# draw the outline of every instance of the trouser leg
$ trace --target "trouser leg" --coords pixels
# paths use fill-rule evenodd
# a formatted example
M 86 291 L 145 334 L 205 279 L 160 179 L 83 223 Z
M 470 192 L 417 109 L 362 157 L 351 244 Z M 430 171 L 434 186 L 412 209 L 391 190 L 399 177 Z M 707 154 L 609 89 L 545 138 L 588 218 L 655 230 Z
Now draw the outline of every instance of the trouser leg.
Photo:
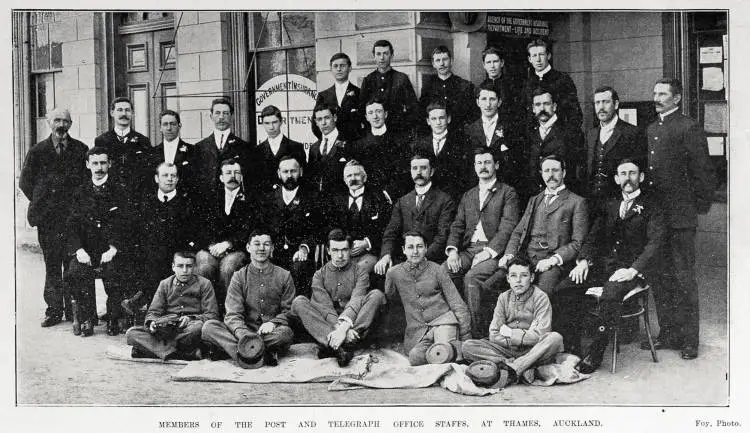
M 462 351 L 463 349 L 463 355 L 466 360 L 472 362 L 482 360 L 488 360 L 497 364 L 501 363 L 513 358 L 517 354 L 514 351 L 491 341 L 485 338 L 486 339 L 473 339 L 464 341 Z
M 338 319 L 338 315 L 334 309 L 313 302 L 309 299 L 303 296 L 298 296 L 293 300 L 291 309 L 293 314 L 298 317 L 309 334 L 320 344 L 325 346 L 328 344 L 327 339 L 328 334 L 333 331 Z
M 652 284 L 653 286 L 653 293 L 660 332 L 659 334 L 661 339 L 670 339 L 679 335 L 680 331 L 679 326 L 675 319 L 675 307 L 678 301 L 676 295 L 678 282 L 676 281 L 672 267 L 672 259 L 671 230 L 670 228 L 666 243 L 659 251 L 657 259 L 658 271 L 654 272 Z
M 353 323 L 353 329 L 362 337 L 368 334 L 371 326 L 380 312 L 381 308 L 385 303 L 385 294 L 379 290 L 371 290 L 364 296 L 349 303 L 355 302 L 358 313 Z
M 201 332 L 201 339 L 221 349 L 236 362 L 237 360 L 237 346 L 238 340 L 235 336 L 226 326 L 222 321 L 212 319 L 205 322 L 203 325 Z
M 677 286 L 672 288 L 675 292 L 675 321 L 679 326 L 680 335 L 684 338 L 684 345 L 692 345 L 697 347 L 699 343 L 699 300 L 697 284 L 694 271 L 695 263 L 695 229 L 673 229 L 671 235 L 672 256 L 673 270 Z
M 469 270 L 464 277 L 465 297 L 466 302 L 471 315 L 472 336 L 479 339 L 488 335 L 490 319 L 496 303 L 499 292 L 494 284 L 489 287 L 482 284 L 494 274 L 497 268 L 497 264 L 495 260 L 487 260 L 478 264 Z
M 536 274 L 535 284 L 543 291 L 549 296 L 552 296 L 555 288 L 565 276 L 562 268 L 558 266 L 554 266 L 544 272 Z
M 289 326 L 283 325 L 277 325 L 272 332 L 261 335 L 264 343 L 265 349 L 268 352 L 283 354 L 287 352 L 292 343 L 294 335 L 292 330 Z
M 547 364 L 554 361 L 556 355 L 563 351 L 563 338 L 558 332 L 549 332 L 541 337 L 540 340 L 525 353 L 517 357 L 506 364 L 513 368 L 519 376 L 526 370 L 535 366 Z
M 304 261 L 292 261 L 289 269 L 295 285 L 296 290 L 296 294 L 307 297 L 311 297 L 311 283 L 314 270 L 314 264 L 312 257 L 308 256 L 308 260 Z
M 224 315 L 226 294 L 232 277 L 235 272 L 245 265 L 246 259 L 246 255 L 242 252 L 235 251 L 228 254 L 221 259 L 218 265 L 218 281 L 215 287 L 216 298 L 219 309 L 220 317 Z
M 592 298 L 585 295 L 586 289 L 597 284 L 589 281 L 587 284 L 577 284 L 569 278 L 564 278 L 557 286 L 554 290 L 554 294 L 550 299 L 553 311 L 552 318 L 552 330 L 561 334 L 567 352 L 581 355 L 582 351 L 581 344 L 582 332 L 587 321 L 586 316 L 588 312 L 588 308 L 593 301 L 586 298 Z
M 201 320 L 190 320 L 184 329 L 180 330 L 175 338 L 177 351 L 182 353 L 189 354 L 193 353 L 200 345 L 202 328 L 204 322 Z
M 93 320 L 96 316 L 95 287 L 95 280 L 96 276 L 92 266 L 83 264 L 73 258 L 67 268 L 65 273 L 64 282 L 73 299 L 75 299 L 79 306 L 79 321 Z
M 352 262 L 357 264 L 360 268 L 365 270 L 368 274 L 372 273 L 374 267 L 378 260 L 374 255 L 369 253 L 366 253 L 359 256 L 352 258 Z
M 416 345 L 410 350 L 408 355 L 410 364 L 414 366 L 427 364 L 426 353 L 432 344 L 437 343 L 449 343 L 458 339 L 458 325 L 437 325 L 439 326 L 430 327 L 428 331 Z
M 507 270 L 503 268 L 498 268 L 485 282 L 481 284 L 484 290 L 488 291 L 489 290 L 499 293 L 501 293 L 509 289 L 507 281 Z
M 38 237 L 45 264 L 45 281 L 43 295 L 47 307 L 45 315 L 49 317 L 61 317 L 66 308 L 64 292 L 62 281 L 63 271 L 63 264 L 66 259 L 65 254 L 65 240 L 64 231 L 61 227 L 41 225 L 38 228 Z

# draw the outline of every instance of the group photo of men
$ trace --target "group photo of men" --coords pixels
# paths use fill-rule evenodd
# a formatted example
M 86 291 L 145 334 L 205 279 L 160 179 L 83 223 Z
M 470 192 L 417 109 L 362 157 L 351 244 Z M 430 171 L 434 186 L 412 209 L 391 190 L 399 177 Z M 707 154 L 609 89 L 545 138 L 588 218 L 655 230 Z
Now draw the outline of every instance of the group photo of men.
M 36 228 L 44 262 L 44 328 L 65 326 L 82 338 L 105 333 L 129 344 L 132 357 L 168 360 L 229 360 L 246 369 L 275 367 L 296 342 L 316 343 L 318 358 L 333 358 L 344 368 L 362 348 L 397 347 L 413 366 L 454 362 L 467 365 L 470 377 L 479 385 L 498 388 L 534 381 L 534 367 L 551 363 L 562 353 L 577 355 L 576 371 L 590 375 L 601 368 L 608 348 L 633 341 L 645 351 L 672 350 L 686 362 L 701 356 L 699 295 L 695 271 L 695 239 L 698 216 L 709 211 L 717 183 L 703 127 L 680 111 L 687 91 L 673 76 L 642 84 L 652 94 L 656 120 L 645 127 L 632 125 L 619 117 L 620 99 L 611 82 L 595 83 L 593 94 L 581 95 L 569 75 L 552 67 L 550 41 L 534 38 L 525 46 L 530 74 L 516 87 L 502 73 L 503 47 L 488 45 L 480 55 L 487 79 L 473 83 L 452 72 L 453 51 L 442 44 L 432 51 L 433 74 L 422 79 L 419 97 L 408 75 L 390 66 L 397 47 L 384 38 L 373 43 L 371 53 L 376 68 L 357 86 L 350 81 L 351 53 L 339 52 L 329 58 L 334 85 L 319 91 L 310 119 L 317 142 L 304 144 L 286 136 L 281 108 L 269 104 L 256 114 L 267 138 L 241 137 L 233 130 L 236 102 L 230 96 L 214 98 L 206 108 L 214 130 L 197 143 L 182 141 L 180 112 L 166 108 L 158 117 L 160 136 L 146 136 L 134 128 L 134 100 L 119 96 L 108 102 L 112 128 L 88 144 L 71 137 L 72 111 L 60 105 L 46 114 L 51 134 L 30 149 L 25 158 L 18 185 L 29 201 L 28 222 Z M 624 299 L 633 290 L 647 288 L 654 298 L 659 333 L 647 336 L 620 319 L 634 307 Z M 595 111 L 595 126 L 584 131 L 580 97 L 588 98 Z M 488 369 L 499 372 L 490 383 L 479 372 Z M 104 287 L 106 298 L 97 297 L 97 279 Z

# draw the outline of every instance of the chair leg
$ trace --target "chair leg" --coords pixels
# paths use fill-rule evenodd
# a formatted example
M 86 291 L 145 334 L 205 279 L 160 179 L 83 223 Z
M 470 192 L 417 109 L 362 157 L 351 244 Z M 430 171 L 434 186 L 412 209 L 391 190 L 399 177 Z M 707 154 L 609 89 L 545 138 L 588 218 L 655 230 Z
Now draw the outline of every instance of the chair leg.
M 652 356 L 653 362 L 657 363 L 659 362 L 656 350 L 655 349 L 651 333 L 650 324 L 649 303 L 648 296 L 646 296 L 644 302 L 644 312 L 643 317 L 644 321 L 644 325 Z
M 613 344 L 612 356 L 612 360 L 611 373 L 614 374 L 616 370 L 617 359 L 618 347 L 619 344 L 618 339 L 618 331 L 616 326 L 613 333 L 613 339 L 612 346 Z

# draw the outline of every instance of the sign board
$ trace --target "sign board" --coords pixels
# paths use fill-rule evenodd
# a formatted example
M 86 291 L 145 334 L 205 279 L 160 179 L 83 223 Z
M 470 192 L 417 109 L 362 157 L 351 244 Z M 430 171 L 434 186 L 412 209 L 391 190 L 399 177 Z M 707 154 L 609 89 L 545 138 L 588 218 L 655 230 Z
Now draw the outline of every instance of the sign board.
M 549 36 L 550 30 L 549 21 L 520 16 L 515 16 L 493 13 L 487 13 L 487 23 L 486 28 L 488 33 L 498 33 L 504 36 L 521 38 L 544 37 Z
M 317 86 L 315 82 L 301 75 L 289 74 L 284 74 L 273 77 L 258 87 L 255 94 L 255 101 L 257 132 L 257 143 L 264 141 L 267 137 L 259 115 L 262 109 L 270 105 L 274 105 L 281 111 L 283 119 L 282 131 L 288 137 L 296 141 L 306 144 L 312 144 L 317 140 L 312 131 L 311 117 L 317 95 Z

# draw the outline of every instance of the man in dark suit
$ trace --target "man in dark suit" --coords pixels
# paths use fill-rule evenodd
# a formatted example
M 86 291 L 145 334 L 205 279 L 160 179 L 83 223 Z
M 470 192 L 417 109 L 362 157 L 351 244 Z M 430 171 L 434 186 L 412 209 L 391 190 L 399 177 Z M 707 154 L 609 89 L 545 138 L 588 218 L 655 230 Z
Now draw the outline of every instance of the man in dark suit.
M 624 158 L 616 168 L 615 182 L 621 190 L 620 197 L 611 199 L 596 219 L 584 243 L 576 265 L 567 278 L 558 285 L 553 300 L 555 304 L 555 327 L 563 336 L 568 353 L 580 354 L 581 334 L 581 324 L 590 305 L 585 294 L 588 288 L 595 286 L 603 286 L 599 301 L 599 318 L 595 340 L 577 367 L 579 371 L 588 374 L 599 368 L 610 337 L 621 315 L 623 297 L 647 276 L 651 277 L 659 271 L 653 262 L 664 242 L 666 231 L 661 203 L 657 197 L 640 189 L 644 174 L 634 160 Z
M 321 138 L 312 145 L 309 156 L 309 161 L 305 169 L 308 174 L 308 181 L 318 193 L 327 194 L 344 191 L 340 181 L 344 166 L 349 158 L 348 153 L 347 142 L 339 138 L 339 132 L 337 126 L 336 107 L 324 104 L 315 107 L 313 111 L 315 122 L 320 129 L 322 134 Z
M 374 43 L 372 51 L 377 68 L 363 79 L 360 97 L 361 107 L 374 96 L 379 96 L 384 99 L 389 115 L 387 125 L 395 132 L 412 135 L 418 116 L 418 103 L 414 89 L 409 78 L 406 74 L 392 69 L 391 62 L 394 52 L 392 44 L 387 40 L 379 40 Z
M 525 118 L 526 113 L 518 96 L 519 92 L 513 86 L 511 82 L 513 78 L 504 73 L 505 60 L 502 52 L 497 46 L 487 46 L 482 52 L 482 61 L 487 77 L 480 85 L 480 87 L 491 88 L 496 92 L 497 96 L 502 102 L 500 112 L 505 116 L 512 120 L 513 126 L 518 127 L 523 131 L 523 125 L 516 125 L 520 119 Z
M 123 242 L 129 230 L 127 200 L 123 188 L 108 175 L 110 164 L 106 148 L 94 147 L 87 152 L 86 166 L 91 172 L 91 179 L 78 187 L 72 199 L 72 212 L 67 221 L 68 235 L 67 253 L 73 257 L 64 275 L 64 283 L 73 297 L 74 321 L 73 334 L 80 334 L 85 337 L 93 334 L 93 327 L 97 320 L 96 313 L 95 280 L 101 277 L 107 296 L 107 334 L 113 336 L 120 333 L 121 304 L 125 291 L 137 284 L 133 269 L 124 269 L 125 265 L 131 266 L 130 262 L 123 262 L 124 249 L 130 247 Z
M 263 108 L 259 116 L 268 138 L 254 147 L 254 164 L 256 168 L 258 183 L 254 189 L 259 192 L 261 196 L 271 192 L 272 188 L 278 181 L 277 171 L 279 162 L 284 156 L 289 155 L 293 156 L 304 166 L 306 161 L 305 152 L 302 144 L 287 138 L 282 131 L 282 125 L 283 121 L 281 111 L 272 104 Z
M 195 144 L 198 164 L 198 180 L 201 186 L 201 194 L 205 201 L 211 201 L 224 188 L 217 180 L 221 173 L 221 162 L 228 159 L 235 159 L 243 169 L 243 174 L 248 180 L 247 185 L 254 185 L 258 183 L 254 181 L 255 167 L 252 160 L 252 146 L 234 134 L 230 129 L 233 123 L 234 107 L 228 98 L 217 98 L 212 101 L 210 115 L 214 129 L 212 134 Z
M 514 256 L 527 256 L 535 267 L 537 285 L 546 293 L 551 294 L 568 269 L 577 257 L 589 228 L 589 214 L 585 199 L 570 191 L 565 184 L 565 161 L 557 155 L 549 155 L 543 159 L 540 165 L 540 173 L 546 185 L 546 190 L 531 198 L 521 219 L 514 229 L 505 249 L 505 254 L 498 262 L 499 270 L 484 283 L 486 290 L 506 287 L 507 262 Z
M 443 265 L 449 272 L 457 288 L 463 288 L 463 293 L 472 317 L 472 333 L 475 338 L 483 337 L 489 325 L 486 320 L 492 308 L 487 309 L 482 307 L 482 283 L 494 273 L 497 268 L 495 259 L 505 248 L 511 234 L 519 219 L 520 206 L 516 192 L 513 188 L 497 180 L 496 172 L 499 167 L 492 152 L 485 145 L 474 150 L 474 170 L 479 180 L 479 184 L 465 193 L 459 203 L 456 217 L 451 226 L 450 234 L 445 251 L 448 257 Z M 492 307 L 496 298 L 484 304 Z
M 106 149 L 112 166 L 109 175 L 126 192 L 129 205 L 134 205 L 140 198 L 146 181 L 153 169 L 149 165 L 149 156 L 152 150 L 149 138 L 142 134 L 132 129 L 133 107 L 132 101 L 126 97 L 116 97 L 110 105 L 110 117 L 114 120 L 113 129 L 106 132 L 95 138 L 94 145 Z
M 155 291 L 160 281 L 168 277 L 172 272 L 173 254 L 178 251 L 192 251 L 197 248 L 199 217 L 194 210 L 190 197 L 183 189 L 178 166 L 169 162 L 162 162 L 155 171 L 154 180 L 157 186 L 156 191 L 145 194 L 136 210 L 134 217 L 142 240 L 139 261 L 142 276 L 138 291 L 132 297 L 125 299 L 121 305 L 127 314 L 132 315 L 141 307 L 147 307 L 149 302 L 153 299 Z
M 387 192 L 389 203 L 406 193 L 413 185 L 408 171 L 410 152 L 410 144 L 405 140 L 403 135 L 394 132 L 385 125 L 388 114 L 385 103 L 381 98 L 375 96 L 365 104 L 366 117 L 370 127 L 364 136 L 352 144 L 350 149 L 351 157 L 358 160 L 368 171 L 368 178 L 371 186 Z
M 547 87 L 539 87 L 533 91 L 533 113 L 537 120 L 536 125 L 528 131 L 527 168 L 528 188 L 527 193 L 532 195 L 544 186 L 537 172 L 540 163 L 546 156 L 554 154 L 566 161 L 570 175 L 567 183 L 576 189 L 580 186 L 578 172 L 584 152 L 584 146 L 583 137 L 580 129 L 565 123 L 558 115 L 558 103 L 555 95 Z
M 291 156 L 284 156 L 279 163 L 278 174 L 280 184 L 265 199 L 261 207 L 263 225 L 274 230 L 274 244 L 273 263 L 291 272 L 298 295 L 310 296 L 311 279 L 315 270 L 315 248 L 323 243 L 326 209 L 322 204 L 317 192 L 307 184 L 300 181 L 304 171 L 297 160 Z
M 695 236 L 698 214 L 706 213 L 710 208 L 715 184 L 715 180 L 707 149 L 707 141 L 702 127 L 692 119 L 678 112 L 682 98 L 682 85 L 677 79 L 662 79 L 655 84 L 653 94 L 658 120 L 647 127 L 649 187 L 659 193 L 661 204 L 666 213 L 667 243 L 659 260 L 662 264 L 661 277 L 654 292 L 660 328 L 660 337 L 657 341 L 657 348 L 668 347 L 681 350 L 682 359 L 694 359 L 698 356 L 699 334 L 699 296 L 694 272 L 695 258 Z
M 431 133 L 418 137 L 413 146 L 415 152 L 430 155 L 434 163 L 435 174 L 432 178 L 432 182 L 439 188 L 449 194 L 455 202 L 459 200 L 462 194 L 469 188 L 470 182 L 469 176 L 471 172 L 471 160 L 467 141 L 461 128 L 450 128 L 451 116 L 445 105 L 439 102 L 433 102 L 427 108 L 428 116 L 426 120 L 431 129 Z
M 528 60 L 532 67 L 532 72 L 524 85 L 524 108 L 531 113 L 534 94 L 534 89 L 541 85 L 549 89 L 555 97 L 559 107 L 558 114 L 562 121 L 571 127 L 580 130 L 582 123 L 583 116 L 578 99 L 577 90 L 573 81 L 569 75 L 552 68 L 550 62 L 552 55 L 549 43 L 541 39 L 536 39 L 527 44 Z
M 466 127 L 466 135 L 472 148 L 485 147 L 496 157 L 499 168 L 496 174 L 501 181 L 516 188 L 523 186 L 520 181 L 521 175 L 525 175 L 525 170 L 518 171 L 522 160 L 522 144 L 516 135 L 517 127 L 511 124 L 511 120 L 506 112 L 501 112 L 500 107 L 505 104 L 496 88 L 489 84 L 484 83 L 477 88 L 476 103 L 481 112 L 481 117 Z
M 430 261 L 439 262 L 444 260 L 446 243 L 455 211 L 455 203 L 449 195 L 436 187 L 431 181 L 434 171 L 430 155 L 416 153 L 412 158 L 410 164 L 412 178 L 414 182 L 414 190 L 401 197 L 394 205 L 389 222 L 384 232 L 380 253 L 381 257 L 374 269 L 376 274 L 384 275 L 389 267 L 404 260 L 404 256 L 397 256 L 403 233 L 415 230 L 421 232 L 424 238 L 426 249 L 426 256 Z
M 356 160 L 350 160 L 344 168 L 343 179 L 348 188 L 347 193 L 340 193 L 333 197 L 330 213 L 328 232 L 337 228 L 343 229 L 352 239 L 351 260 L 369 274 L 378 260 L 382 237 L 385 226 L 390 218 L 391 206 L 387 197 L 382 191 L 371 187 L 367 184 L 368 176 L 363 165 Z
M 437 74 L 424 76 L 419 102 L 419 117 L 427 118 L 427 106 L 433 102 L 439 102 L 445 105 L 453 117 L 453 128 L 463 129 L 466 125 L 479 117 L 479 111 L 474 105 L 474 84 L 452 73 L 452 56 L 450 51 L 445 45 L 440 45 L 432 51 L 432 65 Z M 420 124 L 421 129 L 426 132 L 428 128 L 424 124 Z
M 333 55 L 330 60 L 331 71 L 334 78 L 334 85 L 318 93 L 315 105 L 325 104 L 336 107 L 338 115 L 337 126 L 342 140 L 352 142 L 360 138 L 365 130 L 363 110 L 360 99 L 360 88 L 349 82 L 349 74 L 351 70 L 351 60 L 347 54 L 339 52 Z M 320 128 L 313 121 L 313 132 L 317 138 L 321 138 Z
M 64 312 L 70 313 L 69 294 L 64 294 L 62 280 L 63 269 L 68 265 L 65 255 L 66 237 L 66 222 L 72 210 L 72 196 L 76 189 L 86 180 L 88 173 L 85 165 L 87 146 L 69 136 L 68 131 L 73 124 L 68 109 L 55 108 L 46 115 L 51 132 L 49 137 L 33 146 L 26 157 L 19 181 L 19 187 L 30 201 L 27 215 L 30 226 L 36 226 L 45 265 L 45 280 L 43 296 L 47 306 L 42 327 L 52 326 L 60 322 Z M 66 314 L 67 320 L 72 320 L 71 314 Z
M 599 121 L 598 125 L 590 130 L 587 135 L 586 185 L 588 190 L 588 198 L 594 201 L 592 208 L 597 210 L 619 192 L 617 185 L 611 182 L 611 177 L 616 174 L 617 163 L 624 158 L 631 158 L 638 163 L 639 167 L 645 167 L 646 147 L 645 137 L 638 128 L 620 119 L 618 115 L 619 99 L 617 92 L 612 87 L 603 86 L 596 89 L 594 93 L 594 107 Z
M 218 192 L 214 198 L 209 204 L 209 211 L 205 216 L 202 237 L 198 244 L 201 249 L 196 255 L 196 274 L 211 280 L 214 286 L 219 306 L 220 312 L 223 312 L 226 291 L 233 273 L 246 264 L 246 258 L 243 247 L 252 228 L 256 224 L 258 219 L 255 212 L 252 197 L 243 192 L 243 172 L 240 163 L 233 159 L 222 160 L 220 181 L 224 186 L 223 190 Z
M 177 168 L 181 193 L 187 193 L 192 198 L 197 198 L 198 188 L 196 152 L 193 145 L 182 140 L 180 136 L 181 122 L 179 113 L 173 110 L 164 110 L 160 115 L 160 128 L 164 141 L 151 149 L 149 168 L 153 173 L 164 162 L 174 164 Z M 149 194 L 153 185 L 147 182 L 144 193 Z

